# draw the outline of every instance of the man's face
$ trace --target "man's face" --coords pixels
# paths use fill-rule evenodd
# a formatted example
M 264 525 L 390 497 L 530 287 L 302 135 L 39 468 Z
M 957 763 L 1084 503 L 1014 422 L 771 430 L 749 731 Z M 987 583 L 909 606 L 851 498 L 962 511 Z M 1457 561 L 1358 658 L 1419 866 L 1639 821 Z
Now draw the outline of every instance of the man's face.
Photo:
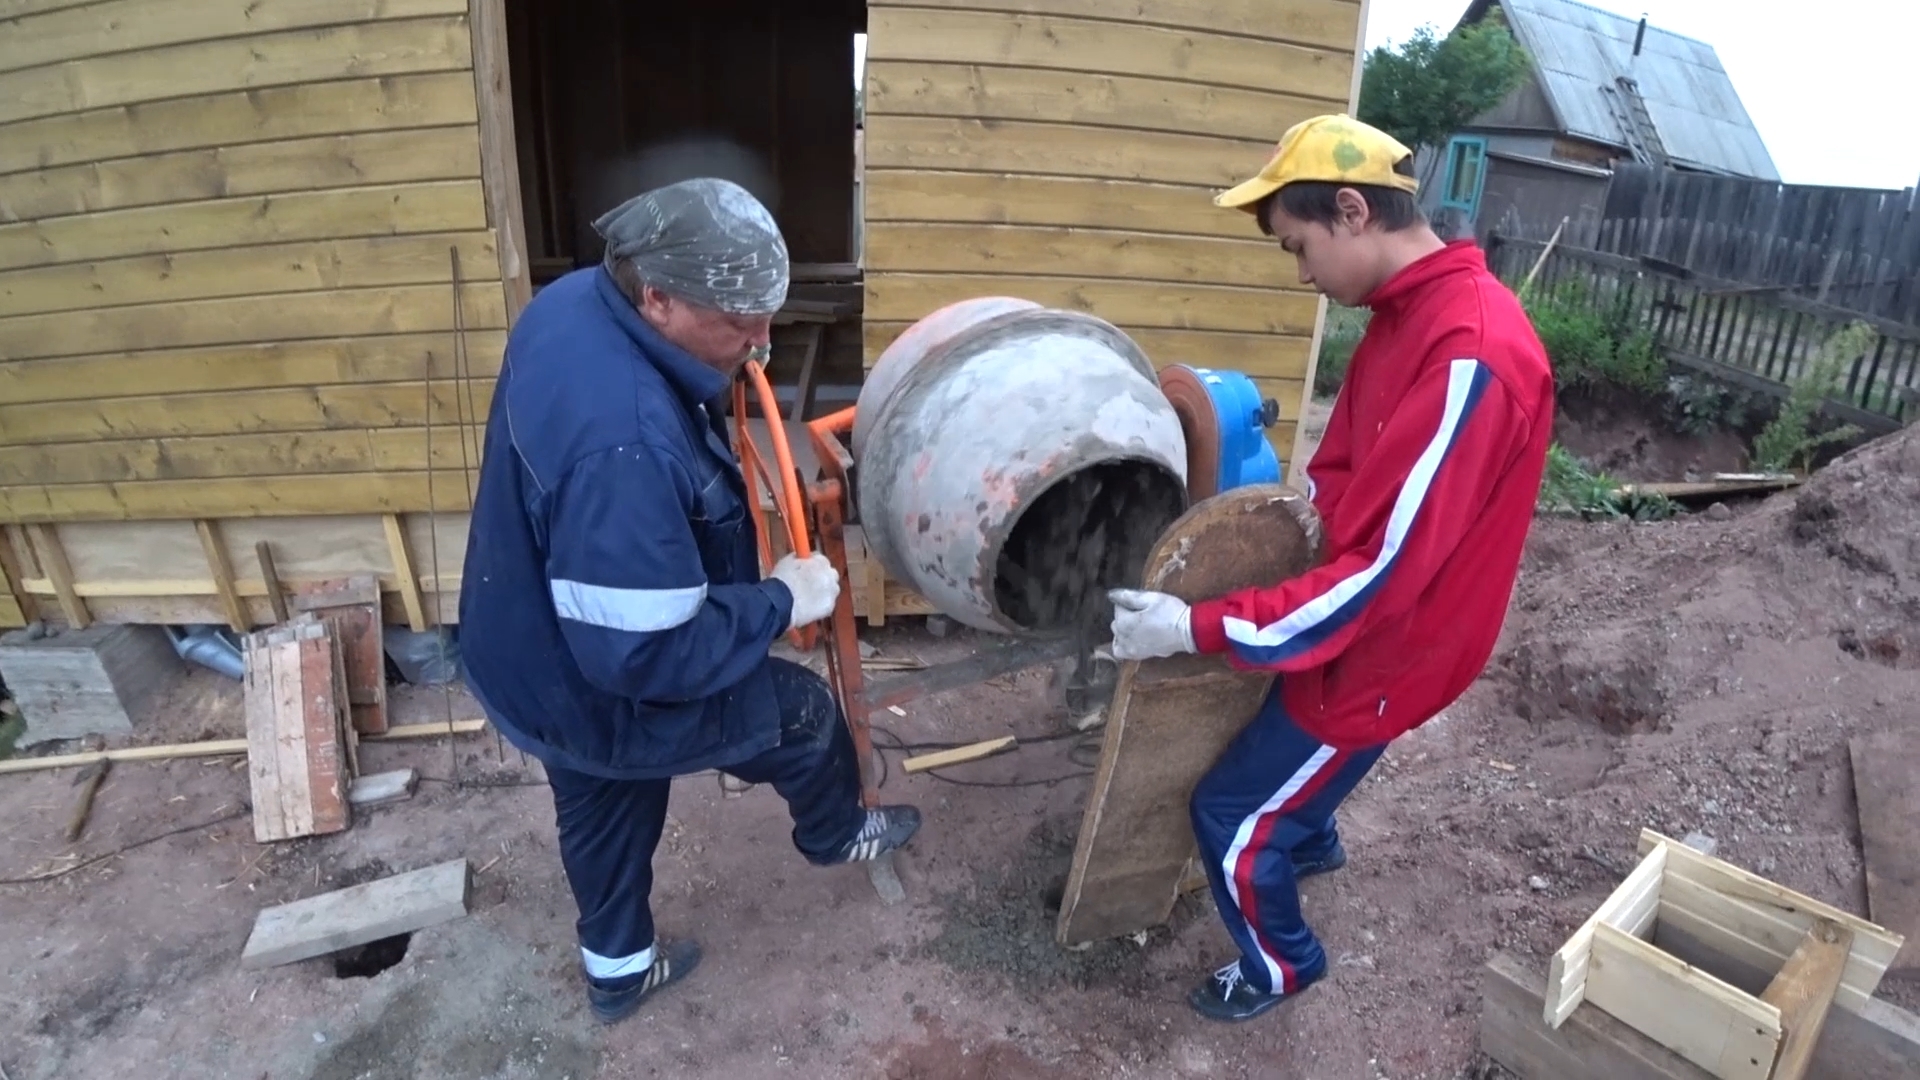
M 708 366 L 731 378 L 737 374 L 754 351 L 769 346 L 772 317 L 768 315 L 736 315 L 694 305 L 652 286 L 645 286 L 642 291 L 640 314 L 665 338 Z
M 1341 213 L 1336 223 L 1329 225 L 1295 218 L 1288 214 L 1279 198 L 1269 199 L 1266 211 L 1268 228 L 1282 247 L 1297 259 L 1300 280 L 1343 306 L 1358 306 L 1382 281 L 1379 270 L 1382 260 L 1379 230 L 1369 230 L 1370 213 L 1364 198 L 1351 189 L 1341 189 L 1335 197 Z

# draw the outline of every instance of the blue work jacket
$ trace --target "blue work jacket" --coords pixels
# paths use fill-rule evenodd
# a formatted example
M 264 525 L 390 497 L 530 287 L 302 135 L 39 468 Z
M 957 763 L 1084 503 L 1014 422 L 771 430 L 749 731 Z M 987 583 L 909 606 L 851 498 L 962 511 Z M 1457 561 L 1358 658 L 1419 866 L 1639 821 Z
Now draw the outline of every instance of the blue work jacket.
M 761 579 L 755 525 L 747 510 L 740 466 L 727 440 L 720 411 L 730 381 L 657 334 L 639 315 L 602 267 L 572 271 L 541 290 L 521 314 L 509 337 L 489 416 L 461 583 L 460 642 L 466 682 L 506 739 L 548 765 L 613 778 L 658 778 L 737 763 L 777 745 L 780 723 L 767 665 L 769 645 L 788 628 L 793 597 L 783 582 Z

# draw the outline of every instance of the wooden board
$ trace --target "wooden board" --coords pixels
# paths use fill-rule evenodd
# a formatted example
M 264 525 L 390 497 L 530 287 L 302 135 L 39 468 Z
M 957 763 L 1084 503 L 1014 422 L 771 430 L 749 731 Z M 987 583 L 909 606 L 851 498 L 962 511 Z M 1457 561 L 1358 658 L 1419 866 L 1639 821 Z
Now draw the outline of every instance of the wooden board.
M 1352 0 L 1213 0 L 1201 4 L 1188 0 L 1129 0 L 1123 10 L 1132 22 L 1159 27 L 1210 31 L 1242 37 L 1282 41 L 1343 51 L 1351 48 L 1359 28 L 1361 4 Z M 1106 0 L 914 0 L 914 6 L 923 8 L 1002 11 L 1024 14 L 1113 19 L 1117 10 Z
M 870 185 L 862 198 L 866 222 L 932 222 L 1025 225 L 1127 230 L 1240 240 L 1265 240 L 1246 214 L 1230 215 L 1212 205 L 1209 188 L 1090 177 L 954 172 L 916 173 L 913 185 L 881 181 Z M 872 290 L 866 304 L 871 315 Z M 1295 282 L 1295 289 L 1312 295 Z
M 1887 971 L 1892 977 L 1920 977 L 1920 837 L 1913 826 L 1920 821 L 1920 741 L 1909 726 L 1859 737 L 1849 740 L 1855 796 L 1865 864 L 1869 908 L 1873 921 L 1907 938 Z
M 1511 953 L 1497 952 L 1481 970 L 1480 1050 L 1522 1080 L 1711 1080 L 1712 1075 L 1593 1005 L 1578 1005 L 1558 1027 L 1547 1026 L 1542 1015 L 1548 996 L 1545 979 Z
M 917 272 L 886 275 L 871 291 L 864 317 L 878 322 L 913 322 L 939 306 L 940 300 L 957 288 L 978 296 L 1011 295 L 1048 306 L 1090 313 L 1118 325 L 1167 329 L 1203 328 L 1209 330 L 1306 337 L 1312 334 L 1318 307 L 1313 296 L 1300 292 L 1113 278 L 946 274 Z
M 338 643 L 346 684 L 353 730 L 364 735 L 380 735 L 388 730 L 386 662 L 382 632 L 379 579 L 368 574 L 346 579 L 325 580 L 304 585 L 296 592 L 292 605 L 296 610 L 318 614 L 330 624 L 330 632 Z
M 1272 152 L 1273 143 L 1189 133 L 1121 132 L 1069 124 L 910 115 L 876 115 L 870 111 L 866 129 L 866 182 L 871 188 L 900 181 L 886 172 L 936 170 L 1066 176 L 1084 175 L 1139 182 L 1195 186 L 1201 196 L 1231 185 L 1257 171 Z M 1216 213 L 1241 213 L 1215 208 Z
M 348 828 L 352 814 L 346 794 L 350 777 L 345 702 L 336 697 L 336 645 L 325 623 L 313 622 L 281 627 L 244 637 L 246 666 L 244 689 L 250 787 L 255 839 L 262 842 L 337 832 Z
M 1273 679 L 1269 673 L 1234 671 L 1217 657 L 1182 656 L 1121 665 L 1103 736 L 1102 753 L 1089 795 L 1056 928 L 1058 942 L 1071 946 L 1162 925 L 1171 911 L 1183 871 L 1196 851 L 1186 806 L 1194 785 L 1257 711 Z M 1308 570 L 1321 558 L 1322 538 L 1318 516 L 1304 495 L 1279 485 L 1249 485 L 1203 500 L 1169 528 L 1147 560 L 1144 587 L 1169 592 L 1193 603 L 1245 587 L 1278 583 Z
M 466 915 L 471 877 L 466 859 L 458 859 L 262 910 L 257 917 L 240 960 L 242 969 L 256 969 L 303 960 L 442 923 Z

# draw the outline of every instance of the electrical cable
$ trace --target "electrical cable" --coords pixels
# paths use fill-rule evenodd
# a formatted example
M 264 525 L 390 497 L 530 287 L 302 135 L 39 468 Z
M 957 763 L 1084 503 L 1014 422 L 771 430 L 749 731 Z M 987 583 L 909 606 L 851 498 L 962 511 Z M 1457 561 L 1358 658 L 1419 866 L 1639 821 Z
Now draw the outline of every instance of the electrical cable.
M 238 809 L 210 820 L 176 828 L 89 858 L 70 867 L 44 874 L 17 878 L 0 879 L 0 886 L 33 884 L 57 879 L 97 864 L 171 837 L 211 827 L 251 814 L 251 808 L 243 803 Z
M 1069 740 L 1076 740 L 1068 753 L 1070 762 L 1084 766 L 1082 771 L 1049 778 L 1007 781 L 966 780 L 945 775 L 941 769 L 927 770 L 921 774 L 936 780 L 958 786 L 1003 789 L 1053 785 L 1090 776 L 1095 770 L 1083 759 L 1086 749 L 1092 748 L 1097 763 L 1099 739 L 1096 732 L 1071 731 L 1019 739 L 1015 746 Z M 876 742 L 875 749 L 901 752 L 936 751 L 972 745 L 967 742 L 908 743 L 890 729 L 870 724 L 870 733 L 888 738 L 891 745 L 882 747 Z M 886 778 L 886 758 L 884 753 L 879 755 L 883 771 L 879 786 L 883 786 Z

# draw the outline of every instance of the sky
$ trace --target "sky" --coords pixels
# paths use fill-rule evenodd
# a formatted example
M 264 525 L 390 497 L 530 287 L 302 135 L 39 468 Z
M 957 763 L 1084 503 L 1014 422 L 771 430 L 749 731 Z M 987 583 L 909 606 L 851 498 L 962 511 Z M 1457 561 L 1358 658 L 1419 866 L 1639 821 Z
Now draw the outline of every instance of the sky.
M 1817 4 L 1788 4 L 1782 0 L 1587 0 L 1591 5 L 1632 18 L 1647 17 L 1653 26 L 1712 44 L 1785 182 L 1901 189 L 1920 184 L 1920 82 L 1914 50 L 1920 39 L 1920 4 L 1909 0 L 1824 0 Z M 1466 0 L 1368 0 L 1365 48 L 1403 41 L 1422 23 L 1449 30 L 1467 7 Z M 864 38 L 857 38 L 856 74 L 863 69 Z

